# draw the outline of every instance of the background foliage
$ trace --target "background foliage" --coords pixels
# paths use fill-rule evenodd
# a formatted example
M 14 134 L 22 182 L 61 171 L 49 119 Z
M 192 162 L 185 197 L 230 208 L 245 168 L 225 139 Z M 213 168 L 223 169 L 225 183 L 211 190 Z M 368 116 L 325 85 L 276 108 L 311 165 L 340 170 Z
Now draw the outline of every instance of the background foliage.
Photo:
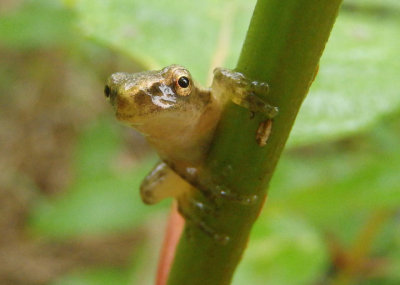
M 131 0 L 105 1 L 77 0 L 61 1 L 38 0 L 34 1 L 3 1 L 0 5 L 0 101 L 2 105 L 0 137 L 0 182 L 0 284 L 151 284 L 169 201 L 153 207 L 141 205 L 137 186 L 157 158 L 139 135 L 115 122 L 102 94 L 104 79 L 114 71 L 135 71 L 177 63 L 187 66 L 199 82 L 205 86 L 214 65 L 235 66 L 255 2 L 242 0 L 228 1 L 137 1 Z M 399 43 L 400 4 L 393 0 L 370 1 L 348 0 L 344 4 L 321 62 L 319 74 L 301 110 L 287 147 L 272 181 L 267 204 L 253 231 L 249 247 L 234 279 L 234 284 L 390 284 L 400 283 L 400 242 L 399 221 L 400 118 Z

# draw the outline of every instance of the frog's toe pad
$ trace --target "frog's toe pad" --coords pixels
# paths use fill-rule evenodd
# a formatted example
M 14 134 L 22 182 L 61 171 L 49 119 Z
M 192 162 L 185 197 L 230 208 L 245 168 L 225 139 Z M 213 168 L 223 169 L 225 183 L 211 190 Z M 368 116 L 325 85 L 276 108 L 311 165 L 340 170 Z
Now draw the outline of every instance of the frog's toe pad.
M 158 201 L 159 203 L 159 197 L 157 197 L 154 195 L 154 191 L 151 191 L 151 190 L 144 187 L 141 187 L 140 192 L 141 198 L 144 203 L 149 205 L 156 204 Z
M 265 99 L 269 91 L 269 85 L 265 82 L 253 81 L 248 79 L 242 73 L 227 69 L 221 68 L 216 68 L 214 71 L 213 89 L 219 90 L 223 90 L 222 93 L 227 93 L 233 102 L 238 105 L 248 109 L 252 112 L 256 112 L 261 113 L 270 118 L 272 118 L 276 116 L 278 112 L 278 108 L 269 104 Z
M 254 91 L 254 92 L 258 94 L 262 94 L 266 95 L 269 91 L 269 87 L 268 83 L 264 82 L 254 81 L 251 82 L 251 87 Z

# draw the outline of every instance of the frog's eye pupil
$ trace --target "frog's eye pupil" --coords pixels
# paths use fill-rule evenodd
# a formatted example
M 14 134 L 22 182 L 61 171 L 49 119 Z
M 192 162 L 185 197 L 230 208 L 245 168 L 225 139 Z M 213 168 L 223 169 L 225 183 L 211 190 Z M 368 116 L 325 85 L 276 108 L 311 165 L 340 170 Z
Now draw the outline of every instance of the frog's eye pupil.
M 179 78 L 178 81 L 179 86 L 183 88 L 187 88 L 189 86 L 190 82 L 188 78 L 184 76 L 183 76 Z

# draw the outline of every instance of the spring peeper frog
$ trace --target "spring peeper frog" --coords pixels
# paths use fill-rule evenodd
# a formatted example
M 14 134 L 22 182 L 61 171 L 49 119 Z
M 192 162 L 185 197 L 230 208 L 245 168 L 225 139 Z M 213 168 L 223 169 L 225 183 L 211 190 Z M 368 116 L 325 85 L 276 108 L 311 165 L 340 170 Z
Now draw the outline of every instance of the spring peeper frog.
M 216 128 L 225 105 L 229 100 L 254 112 L 260 112 L 265 114 L 267 118 L 272 118 L 277 114 L 278 110 L 261 99 L 258 95 L 268 93 L 268 84 L 247 80 L 243 74 L 226 69 L 220 68 L 215 69 L 213 82 L 211 89 L 202 89 L 193 80 L 189 71 L 180 65 L 171 65 L 160 70 L 143 72 L 133 74 L 123 73 L 114 73 L 107 80 L 104 92 L 106 97 L 114 108 L 117 119 L 141 132 L 152 146 L 157 150 L 161 160 L 143 182 L 140 189 L 142 200 L 148 204 L 153 204 L 167 197 L 179 198 L 189 187 L 198 185 L 197 174 L 204 162 Z

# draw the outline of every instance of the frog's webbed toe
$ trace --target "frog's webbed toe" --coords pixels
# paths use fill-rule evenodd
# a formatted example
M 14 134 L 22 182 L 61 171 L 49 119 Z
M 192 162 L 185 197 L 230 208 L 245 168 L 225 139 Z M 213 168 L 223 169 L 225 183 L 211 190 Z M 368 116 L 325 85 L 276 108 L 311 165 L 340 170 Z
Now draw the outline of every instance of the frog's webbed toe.
M 269 85 L 265 82 L 252 81 L 245 77 L 242 73 L 223 68 L 215 68 L 214 73 L 213 90 L 222 90 L 219 92 L 226 92 L 234 103 L 248 109 L 252 112 L 262 113 L 269 118 L 275 117 L 278 113 L 278 107 L 273 106 L 263 99 L 269 92 Z M 222 94 L 220 95 L 224 96 L 226 95 Z
M 179 176 L 164 162 L 159 162 L 153 169 L 143 181 L 140 187 L 140 191 L 141 197 L 143 202 L 147 204 L 153 204 L 157 203 L 162 200 L 169 197 L 176 197 L 180 196 L 184 192 L 186 191 L 192 186 Z

